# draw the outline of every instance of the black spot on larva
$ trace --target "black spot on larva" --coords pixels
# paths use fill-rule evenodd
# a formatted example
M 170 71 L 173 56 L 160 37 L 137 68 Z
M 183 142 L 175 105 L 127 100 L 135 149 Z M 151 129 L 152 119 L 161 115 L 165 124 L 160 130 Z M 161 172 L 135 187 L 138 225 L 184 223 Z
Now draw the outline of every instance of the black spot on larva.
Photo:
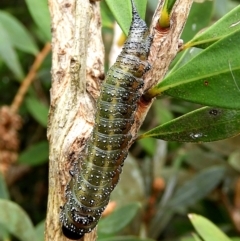
M 102 85 L 99 99 L 97 101 L 97 109 L 94 128 L 81 157 L 79 157 L 77 162 L 73 167 L 70 173 L 72 177 L 66 189 L 66 197 L 67 201 L 62 208 L 60 214 L 60 220 L 62 224 L 62 230 L 64 235 L 71 239 L 81 238 L 86 233 L 91 232 L 98 222 L 105 208 L 109 201 L 110 195 L 118 182 L 124 161 L 127 156 L 129 143 L 131 139 L 130 129 L 133 123 L 135 112 L 137 108 L 137 103 L 141 96 L 140 91 L 143 86 L 143 76 L 145 72 L 149 70 L 150 66 L 147 60 L 152 39 L 149 35 L 149 31 L 145 23 L 139 16 L 133 3 L 132 1 L 132 13 L 133 17 L 128 38 L 124 45 L 121 53 L 118 57 L 115 64 L 110 68 Z M 74 64 L 74 59 L 72 59 L 70 64 Z

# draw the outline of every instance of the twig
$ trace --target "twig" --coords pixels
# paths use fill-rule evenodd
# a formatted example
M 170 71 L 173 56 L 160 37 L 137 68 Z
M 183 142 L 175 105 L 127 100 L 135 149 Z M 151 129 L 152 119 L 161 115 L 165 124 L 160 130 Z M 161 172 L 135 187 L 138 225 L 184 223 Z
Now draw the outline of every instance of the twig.
M 18 110 L 23 101 L 25 95 L 30 85 L 34 79 L 36 75 L 38 68 L 39 68 L 46 57 L 51 50 L 51 45 L 50 43 L 46 43 L 41 52 L 37 55 L 33 64 L 25 79 L 23 81 L 10 107 L 10 109 L 13 113 L 17 113 Z

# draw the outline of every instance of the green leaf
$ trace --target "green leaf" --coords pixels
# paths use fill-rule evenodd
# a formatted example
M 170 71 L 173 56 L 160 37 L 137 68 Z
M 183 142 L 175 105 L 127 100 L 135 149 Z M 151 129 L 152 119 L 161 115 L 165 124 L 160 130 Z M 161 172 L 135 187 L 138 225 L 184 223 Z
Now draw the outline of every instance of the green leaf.
M 26 150 L 21 153 L 19 157 L 18 162 L 22 164 L 26 164 L 32 166 L 39 165 L 44 163 L 48 161 L 49 146 L 47 141 L 41 141 L 43 142 L 39 142 L 31 146 Z
M 147 153 L 151 156 L 153 156 L 154 153 L 156 148 L 156 140 L 152 139 L 141 139 L 143 140 L 139 140 L 138 142 Z
M 199 54 L 199 53 L 203 51 L 202 49 L 196 48 L 193 47 L 193 48 L 186 49 L 184 52 L 180 53 L 179 57 L 176 62 L 172 68 L 167 74 L 167 76 L 170 75 L 179 68 L 186 64 L 187 63 L 193 58 Z
M 197 241 L 192 237 L 184 237 L 183 239 L 182 237 L 180 241 Z
M 32 223 L 28 216 L 22 208 L 16 204 L 10 201 L 6 200 L 1 200 L 0 198 L 0 208 L 1 212 L 0 219 L 0 224 L 4 226 L 6 229 L 20 240 L 23 241 L 31 241 L 36 240 L 33 224 Z
M 114 19 L 112 14 L 111 13 L 109 8 L 105 1 L 101 1 L 100 3 L 101 9 L 100 7 L 101 11 L 102 26 L 103 28 L 105 27 L 113 29 L 113 23 Z
M 183 238 L 181 238 L 180 241 L 194 241 L 194 239 L 193 238 L 185 237 Z
M 25 0 L 31 15 L 36 24 L 41 31 L 46 41 L 50 41 L 51 40 L 50 23 L 51 25 L 50 18 L 50 14 L 48 8 L 48 1 L 46 0 Z
M 126 205 L 118 209 L 112 213 L 112 214 L 105 218 L 101 219 L 98 225 L 98 232 L 101 233 L 110 234 L 115 233 L 120 231 L 128 225 L 133 219 L 139 211 L 141 207 L 142 206 L 138 203 L 131 203 L 133 204 Z
M 229 162 L 229 163 L 233 168 L 234 169 L 238 171 L 239 173 L 240 171 L 240 151 L 238 150 L 233 151 L 231 154 L 230 154 L 228 162 Z
M 189 218 L 194 227 L 198 233 L 204 240 L 205 241 L 227 241 L 231 241 L 231 239 L 226 236 L 217 226 L 207 219 L 206 218 L 196 214 L 189 214 Z
M 239 22 L 240 16 L 240 5 L 239 5 L 210 27 L 204 31 L 197 35 L 191 40 L 189 42 L 185 44 L 183 48 L 187 48 L 192 46 L 196 46 L 201 48 L 205 48 L 211 44 L 228 35 L 236 31 L 240 31 L 240 20 Z M 205 12 L 202 13 L 205 14 Z
M 47 126 L 48 108 L 47 106 L 38 100 L 32 97 L 27 97 L 25 101 L 26 101 L 26 105 L 28 110 L 35 119 L 37 121 L 43 126 L 45 127 Z
M 175 119 L 171 121 L 157 127 L 139 136 L 139 139 L 148 137 L 166 140 L 168 141 L 189 142 L 209 142 L 223 139 L 235 136 L 240 133 L 240 110 L 232 110 L 216 108 L 208 107 L 204 107 L 197 110 L 191 112 Z
M 0 222 L 0 240 L 3 241 L 1 240 L 5 241 L 6 239 L 6 241 L 10 240 L 10 235 L 6 228 L 5 229 L 5 225 L 4 227 Z
M 122 1 L 124 0 L 106 0 L 106 4 L 107 3 L 109 8 L 116 19 L 121 28 L 125 34 L 126 35 L 128 35 L 128 33 L 131 21 L 131 13 L 132 11 L 131 4 L 130 0 Z M 134 0 L 134 2 L 138 11 L 140 16 L 143 18 L 144 18 L 146 10 L 146 8 L 147 0 Z
M 172 11 L 174 4 L 175 6 L 176 0 L 167 0 L 166 2 L 168 3 L 166 4 L 167 6 L 166 5 L 167 12 L 170 16 L 171 11 Z
M 2 25 L 5 29 L 13 46 L 25 52 L 36 55 L 38 51 L 38 49 L 33 39 L 24 26 L 14 17 L 5 11 L 0 11 L 0 21 Z
M 9 195 L 7 187 L 4 179 L 1 173 L 0 175 L 0 199 L 9 199 Z
M 240 57 L 240 31 L 237 31 L 212 45 L 203 51 L 186 64 L 172 73 L 156 86 L 149 91 L 150 95 L 154 96 L 162 93 L 189 101 L 205 105 L 223 107 L 223 108 L 240 109 Z
M 11 38 L 8 34 L 5 28 L 1 22 L 0 23 L 0 57 L 12 72 L 13 72 L 17 79 L 22 80 L 24 76 L 24 74 L 20 63 L 18 59 L 18 57 L 12 45 Z
M 194 238 L 194 241 L 202 241 L 198 235 L 194 233 L 192 234 Z
M 147 238 L 143 239 L 145 238 L 141 238 L 134 236 L 113 236 L 115 237 L 101 238 L 97 240 L 100 241 L 154 241 L 153 239 Z
M 44 236 L 45 224 L 45 220 L 42 221 L 36 225 L 35 230 L 35 236 L 37 237 L 36 241 L 44 241 Z
M 187 21 L 182 34 L 180 38 L 184 40 L 184 42 L 188 41 L 197 33 L 204 28 L 210 24 L 211 19 L 213 11 L 214 1 L 197 1 L 199 2 L 194 1 L 191 8 Z
M 171 207 L 169 208 L 171 209 L 177 210 L 180 208 L 188 207 L 194 204 L 208 195 L 220 182 L 223 178 L 225 173 L 225 168 L 221 166 L 215 166 L 204 170 L 200 172 L 196 175 L 190 180 L 186 182 L 181 186 L 180 186 L 174 194 L 172 198 L 168 203 L 165 208 Z

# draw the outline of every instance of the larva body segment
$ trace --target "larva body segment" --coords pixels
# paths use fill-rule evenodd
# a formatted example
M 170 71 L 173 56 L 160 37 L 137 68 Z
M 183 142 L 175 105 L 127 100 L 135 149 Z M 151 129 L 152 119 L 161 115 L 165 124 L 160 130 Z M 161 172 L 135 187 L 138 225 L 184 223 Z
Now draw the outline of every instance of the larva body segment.
M 66 197 L 67 201 L 61 209 L 60 218 L 64 235 L 68 238 L 73 239 L 79 239 L 86 233 L 91 232 L 98 222 L 101 215 L 109 201 L 110 195 L 119 180 L 119 176 L 122 170 L 122 166 L 128 152 L 128 144 L 131 139 L 130 129 L 133 123 L 135 113 L 137 106 L 137 102 L 141 95 L 140 91 L 144 84 L 142 78 L 145 72 L 150 69 L 147 59 L 151 43 L 151 38 L 146 24 L 139 16 L 132 1 L 132 20 L 129 35 L 123 47 L 122 51 L 118 57 L 115 64 L 109 69 L 105 80 L 101 88 L 101 93 L 97 103 L 97 110 L 95 120 L 95 124 L 91 136 L 87 142 L 84 153 L 76 164 L 71 172 L 72 178 L 66 189 Z

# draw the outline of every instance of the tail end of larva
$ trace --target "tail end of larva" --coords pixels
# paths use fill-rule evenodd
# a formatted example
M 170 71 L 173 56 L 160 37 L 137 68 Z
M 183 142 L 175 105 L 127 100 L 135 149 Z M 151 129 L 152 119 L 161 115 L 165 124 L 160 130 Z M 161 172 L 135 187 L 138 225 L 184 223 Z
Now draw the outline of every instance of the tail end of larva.
M 131 0 L 132 8 L 132 22 L 136 21 L 137 20 L 141 19 L 138 13 L 137 9 L 135 5 L 134 0 Z
M 131 30 L 138 29 L 138 30 L 141 29 L 148 29 L 146 24 L 144 20 L 140 18 L 139 14 L 134 3 L 134 0 L 131 0 L 132 10 L 132 22 L 130 28 L 130 32 L 131 34 Z
M 81 234 L 74 232 L 63 225 L 62 228 L 62 232 L 66 238 L 67 237 L 69 239 L 73 240 L 77 240 L 81 239 L 84 235 L 85 234 Z

